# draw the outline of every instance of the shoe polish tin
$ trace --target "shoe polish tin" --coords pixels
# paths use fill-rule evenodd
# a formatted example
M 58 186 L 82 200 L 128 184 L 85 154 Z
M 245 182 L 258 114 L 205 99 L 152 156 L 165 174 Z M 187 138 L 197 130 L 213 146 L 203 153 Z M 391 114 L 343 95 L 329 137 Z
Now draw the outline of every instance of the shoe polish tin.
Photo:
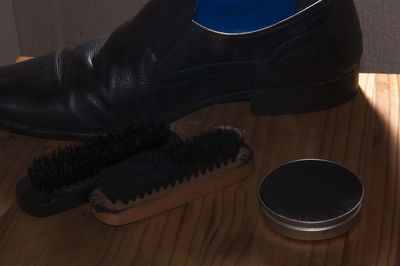
M 304 159 L 286 163 L 274 169 L 263 178 L 258 189 L 258 196 L 264 220 L 273 230 L 287 237 L 298 240 L 322 240 L 334 238 L 350 230 L 358 220 L 364 195 L 364 189 L 361 181 L 352 171 L 337 163 L 325 160 L 315 159 Z

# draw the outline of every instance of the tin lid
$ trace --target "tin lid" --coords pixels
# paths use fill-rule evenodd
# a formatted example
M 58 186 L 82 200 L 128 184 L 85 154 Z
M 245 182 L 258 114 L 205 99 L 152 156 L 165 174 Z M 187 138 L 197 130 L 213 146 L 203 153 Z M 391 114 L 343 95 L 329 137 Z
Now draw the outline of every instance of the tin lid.
M 340 235 L 351 229 L 359 217 L 364 193 L 363 185 L 358 177 L 351 171 L 338 163 L 317 159 L 304 159 L 286 163 L 276 168 L 266 175 L 260 183 L 258 190 L 259 201 L 265 222 L 273 229 L 279 233 L 290 238 L 301 240 L 320 240 L 329 239 Z

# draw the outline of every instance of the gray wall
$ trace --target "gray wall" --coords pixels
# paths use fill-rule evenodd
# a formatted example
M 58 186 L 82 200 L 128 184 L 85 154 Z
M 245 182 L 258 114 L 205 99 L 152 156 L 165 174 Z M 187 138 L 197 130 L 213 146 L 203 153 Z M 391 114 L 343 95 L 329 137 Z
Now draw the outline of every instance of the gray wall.
M 364 54 L 362 62 L 362 71 L 367 72 L 400 73 L 400 0 L 355 0 L 359 15 L 363 32 L 364 42 Z
M 15 10 L 21 48 L 24 55 L 37 56 L 64 46 L 78 43 L 110 32 L 124 21 L 135 14 L 147 0 L 116 0 L 112 1 L 106 0 L 14 0 Z M 362 72 L 383 72 L 400 73 L 400 0 L 355 0 L 359 13 L 364 34 L 365 53 L 362 62 Z
M 20 48 L 18 39 L 13 7 L 12 0 L 0 0 L 0 61 L 0 65 L 10 64 L 14 61 L 16 57 L 20 55 Z

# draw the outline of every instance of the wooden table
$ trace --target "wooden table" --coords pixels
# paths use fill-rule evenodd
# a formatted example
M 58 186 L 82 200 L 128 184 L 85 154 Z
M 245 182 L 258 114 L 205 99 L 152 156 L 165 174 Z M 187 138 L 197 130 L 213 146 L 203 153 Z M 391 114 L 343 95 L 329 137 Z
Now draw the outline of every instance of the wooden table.
M 66 142 L 39 139 L 0 131 L 0 265 L 229 265 L 308 265 L 312 266 L 331 265 L 400 265 L 400 170 L 399 97 L 400 75 L 362 74 L 360 80 L 362 91 L 353 101 L 337 108 L 307 114 L 255 117 L 249 114 L 249 103 L 228 103 L 200 110 L 174 123 L 171 127 L 185 137 L 219 124 L 232 125 L 244 130 L 246 139 L 255 152 L 256 161 L 254 174 L 243 182 L 169 212 L 120 228 L 108 227 L 96 221 L 85 206 L 48 218 L 33 218 L 20 211 L 15 200 L 15 186 L 18 180 L 26 174 L 26 169 L 34 157 L 52 150 Z M 333 160 L 342 163 L 359 174 L 365 184 L 366 194 L 361 220 L 351 232 L 333 240 L 312 243 L 290 240 L 274 233 L 262 221 L 256 198 L 256 188 L 263 175 L 277 165 L 290 160 L 310 157 L 315 157 Z

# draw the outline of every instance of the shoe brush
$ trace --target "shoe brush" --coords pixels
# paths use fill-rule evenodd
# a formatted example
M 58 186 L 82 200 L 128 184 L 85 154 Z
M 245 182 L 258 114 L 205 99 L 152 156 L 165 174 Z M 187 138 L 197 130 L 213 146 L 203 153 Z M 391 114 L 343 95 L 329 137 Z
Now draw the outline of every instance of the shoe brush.
M 52 215 L 81 205 L 87 202 L 87 198 L 91 190 L 95 188 L 95 176 L 103 169 L 126 159 L 132 156 L 161 146 L 180 141 L 179 137 L 169 130 L 168 126 L 164 123 L 143 119 L 137 123 L 116 129 L 105 135 L 88 140 L 80 144 L 70 145 L 59 149 L 49 154 L 36 158 L 28 170 L 28 175 L 18 182 L 16 189 L 17 200 L 21 209 L 31 215 L 40 217 Z
M 97 176 L 97 188 L 89 195 L 89 200 L 94 216 L 103 223 L 114 226 L 125 225 L 169 210 L 180 206 L 211 193 L 215 192 L 242 180 L 251 174 L 253 157 L 252 151 L 245 143 L 238 130 L 224 127 L 214 129 L 207 133 L 187 139 L 183 142 L 138 154 L 121 163 L 105 169 Z

